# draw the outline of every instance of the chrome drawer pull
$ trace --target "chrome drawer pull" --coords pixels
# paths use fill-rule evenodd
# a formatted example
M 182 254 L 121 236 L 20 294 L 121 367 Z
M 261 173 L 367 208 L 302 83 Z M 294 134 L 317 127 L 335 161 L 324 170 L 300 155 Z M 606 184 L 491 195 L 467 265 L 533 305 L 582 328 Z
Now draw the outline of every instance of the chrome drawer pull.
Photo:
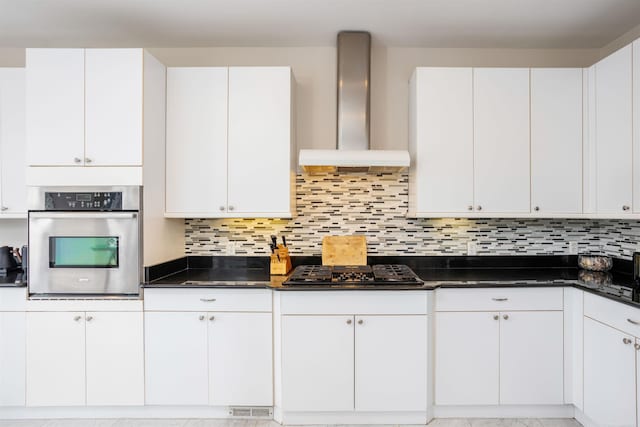
M 214 302 L 217 300 L 214 298 L 201 298 L 200 301 L 205 302 Z
M 627 321 L 632 324 L 635 325 L 640 325 L 640 322 L 635 321 L 631 319 L 627 318 Z
M 509 299 L 507 298 L 492 298 L 493 301 L 502 302 L 502 301 L 506 301 Z

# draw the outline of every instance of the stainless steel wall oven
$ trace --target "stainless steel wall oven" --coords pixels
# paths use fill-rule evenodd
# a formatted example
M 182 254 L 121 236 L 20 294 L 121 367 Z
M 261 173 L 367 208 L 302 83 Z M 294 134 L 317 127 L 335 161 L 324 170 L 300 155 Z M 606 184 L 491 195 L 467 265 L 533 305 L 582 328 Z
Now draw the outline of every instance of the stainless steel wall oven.
M 78 296 L 87 295 L 127 296 L 138 295 L 142 274 L 141 240 L 142 188 L 133 187 L 32 187 L 29 191 L 29 208 L 28 223 L 30 259 L 28 277 L 29 294 L 33 296 L 62 295 Z

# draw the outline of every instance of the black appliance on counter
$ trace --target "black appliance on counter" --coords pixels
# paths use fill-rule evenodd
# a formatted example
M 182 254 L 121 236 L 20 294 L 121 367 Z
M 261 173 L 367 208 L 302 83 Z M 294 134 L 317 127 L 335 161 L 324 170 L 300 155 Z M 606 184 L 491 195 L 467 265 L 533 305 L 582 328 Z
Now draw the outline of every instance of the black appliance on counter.
M 303 265 L 296 267 L 291 275 L 282 285 L 287 286 L 309 285 L 324 286 L 330 285 L 337 286 L 353 285 L 360 286 L 412 286 L 420 287 L 424 284 L 420 279 L 408 266 L 399 264 L 380 264 L 371 266 L 334 266 L 312 265 Z
M 20 253 L 19 249 L 15 248 L 15 249 L 8 246 L 2 246 L 0 249 L 0 276 L 5 276 L 9 273 L 20 270 L 22 265 L 22 257 Z

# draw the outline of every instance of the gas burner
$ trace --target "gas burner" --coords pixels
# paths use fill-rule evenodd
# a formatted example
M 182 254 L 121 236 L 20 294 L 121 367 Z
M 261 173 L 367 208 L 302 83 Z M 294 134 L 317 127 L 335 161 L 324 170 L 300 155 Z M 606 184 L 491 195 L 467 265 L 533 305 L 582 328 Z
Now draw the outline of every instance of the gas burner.
M 422 285 L 422 282 L 410 268 L 404 265 L 391 265 L 357 266 L 323 266 L 311 265 L 297 266 L 287 281 L 283 282 L 283 286 L 300 285 L 406 285 Z

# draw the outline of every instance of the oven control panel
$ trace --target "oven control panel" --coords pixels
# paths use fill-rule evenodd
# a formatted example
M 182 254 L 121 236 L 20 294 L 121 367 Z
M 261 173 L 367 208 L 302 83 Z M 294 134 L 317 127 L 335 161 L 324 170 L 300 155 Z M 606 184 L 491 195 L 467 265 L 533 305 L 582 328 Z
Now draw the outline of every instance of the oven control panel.
M 45 203 L 44 210 L 51 211 L 113 211 L 122 210 L 122 192 L 45 192 Z

